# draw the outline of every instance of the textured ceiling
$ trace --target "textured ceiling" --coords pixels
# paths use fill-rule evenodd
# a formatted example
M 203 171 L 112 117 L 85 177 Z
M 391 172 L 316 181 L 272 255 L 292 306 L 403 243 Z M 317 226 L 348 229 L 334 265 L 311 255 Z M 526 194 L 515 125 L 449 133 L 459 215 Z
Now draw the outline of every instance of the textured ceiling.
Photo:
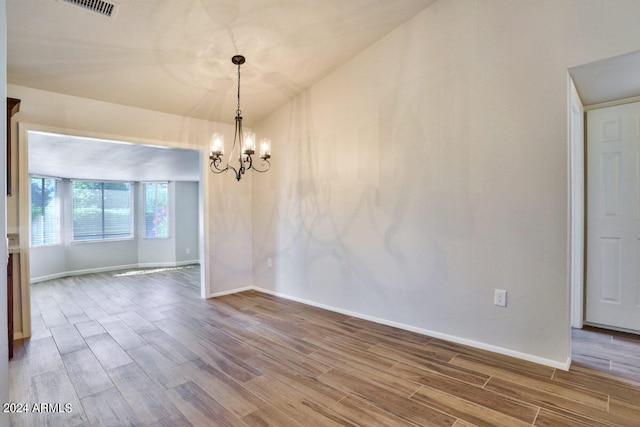
M 234 54 L 243 54 L 248 60 L 242 67 L 242 109 L 246 124 L 251 126 L 435 1 L 431 0 L 120 0 L 114 18 L 108 18 L 58 0 L 7 0 L 7 83 L 120 104 L 220 122 L 232 123 L 236 107 L 236 89 L 237 67 L 230 62 Z
M 159 147 L 138 144 L 89 138 L 84 138 L 30 131 L 28 136 L 29 140 L 29 174 L 52 177 L 83 179 L 98 179 L 118 181 L 157 181 L 164 180 L 187 181 L 198 181 L 200 177 L 200 151 Z

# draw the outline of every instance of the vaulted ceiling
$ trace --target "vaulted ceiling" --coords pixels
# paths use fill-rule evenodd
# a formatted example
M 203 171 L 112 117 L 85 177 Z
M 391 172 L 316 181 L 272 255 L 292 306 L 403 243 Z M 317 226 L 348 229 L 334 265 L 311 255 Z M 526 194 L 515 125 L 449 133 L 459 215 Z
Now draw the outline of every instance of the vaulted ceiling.
M 237 68 L 231 61 L 232 55 L 241 54 L 247 58 L 241 69 L 241 104 L 245 125 L 251 126 L 436 1 L 429 0 L 104 0 L 116 6 L 110 18 L 70 3 L 94 3 L 102 0 L 7 0 L 7 83 L 16 85 L 218 122 L 233 123 L 237 100 Z M 29 171 L 35 174 L 91 179 L 135 180 L 156 179 L 157 170 L 165 170 L 165 179 L 188 180 L 199 179 L 199 154 L 163 150 L 126 144 L 114 145 L 99 141 L 34 133 L 29 136 Z M 86 167 L 89 158 L 92 167 Z M 140 166 L 127 168 L 128 164 Z
M 235 115 L 237 67 L 230 62 L 233 55 L 242 53 L 248 60 L 242 67 L 242 110 L 246 125 L 251 126 L 312 85 L 416 14 L 433 4 L 435 0 L 12 0 L 7 0 L 7 83 L 217 122 L 232 123 Z M 171 152 L 136 150 L 123 144 L 115 149 L 102 141 L 91 143 L 70 138 L 56 139 L 37 133 L 32 142 L 34 173 L 40 166 L 36 159 L 48 159 L 48 168 L 38 173 L 54 173 L 50 165 L 60 165 L 59 173 L 78 173 L 85 159 L 92 158 L 96 163 L 86 173 L 104 174 L 107 169 L 113 178 L 135 175 L 135 170 L 113 169 L 113 161 L 106 162 L 102 171 L 98 159 L 111 159 L 118 153 L 123 160 L 138 155 L 139 164 L 168 164 L 168 159 L 191 159 L 187 164 L 167 166 L 177 177 L 194 176 L 194 157 Z M 588 105 L 640 95 L 640 74 L 636 73 L 640 55 L 637 52 L 569 69 L 584 103 Z M 107 17 L 71 3 L 94 3 L 103 1 L 115 5 L 112 16 Z
M 220 122 L 232 123 L 236 107 L 237 67 L 230 62 L 233 55 L 242 54 L 248 60 L 242 67 L 242 109 L 246 124 L 251 126 L 435 1 L 427 0 L 117 0 L 114 13 L 107 17 L 70 3 L 83 3 L 91 0 L 7 0 L 7 83 L 120 104 Z

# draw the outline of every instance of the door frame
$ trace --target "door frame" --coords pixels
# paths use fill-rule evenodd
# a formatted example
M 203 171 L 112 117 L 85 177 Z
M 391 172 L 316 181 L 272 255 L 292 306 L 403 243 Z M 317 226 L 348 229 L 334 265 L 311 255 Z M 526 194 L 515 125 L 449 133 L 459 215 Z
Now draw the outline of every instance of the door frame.
M 586 140 L 585 127 L 586 123 L 585 114 L 591 110 L 632 103 L 640 102 L 640 96 L 633 97 L 595 104 L 584 105 L 581 100 L 572 78 L 568 76 L 568 102 L 569 186 L 569 297 L 570 327 L 580 329 L 586 324 L 585 319 L 586 302 L 585 298 L 586 286 L 585 276 L 587 267 L 585 259 L 587 247 L 586 237 L 586 221 L 588 213 L 586 209 L 586 181 L 587 177 L 586 162 Z M 629 332 L 628 330 L 607 326 L 610 330 L 618 330 Z
M 585 122 L 584 117 L 585 109 L 572 79 L 569 75 L 568 127 L 569 139 L 569 239 L 569 257 L 570 327 L 579 329 L 583 327 L 584 321 L 584 292 L 585 256 L 586 245 L 585 238 L 586 212 L 585 208 L 586 198 L 585 139 L 584 128 Z

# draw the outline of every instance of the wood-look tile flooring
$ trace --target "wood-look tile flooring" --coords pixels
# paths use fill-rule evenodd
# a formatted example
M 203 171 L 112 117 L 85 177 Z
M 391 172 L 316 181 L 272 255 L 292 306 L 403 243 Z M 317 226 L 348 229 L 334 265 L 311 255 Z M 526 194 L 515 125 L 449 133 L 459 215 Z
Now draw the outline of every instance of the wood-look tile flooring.
M 115 426 L 324 426 L 345 425 L 372 426 L 640 426 L 639 341 L 629 337 L 607 339 L 595 331 L 576 331 L 579 350 L 575 365 L 567 372 L 388 327 L 251 291 L 210 300 L 199 299 L 199 268 L 193 267 L 141 275 L 94 274 L 39 283 L 32 286 L 33 337 L 17 343 L 14 359 L 10 363 L 10 397 L 16 403 L 47 403 L 49 412 L 13 413 L 10 418 L 14 426 L 110 425 Z M 588 347 L 602 348 L 612 344 L 608 354 L 627 354 L 621 361 L 607 363 Z
M 640 335 L 613 331 L 587 326 L 582 329 L 573 329 L 572 334 L 572 361 L 574 365 L 583 367 L 625 378 L 640 385 Z

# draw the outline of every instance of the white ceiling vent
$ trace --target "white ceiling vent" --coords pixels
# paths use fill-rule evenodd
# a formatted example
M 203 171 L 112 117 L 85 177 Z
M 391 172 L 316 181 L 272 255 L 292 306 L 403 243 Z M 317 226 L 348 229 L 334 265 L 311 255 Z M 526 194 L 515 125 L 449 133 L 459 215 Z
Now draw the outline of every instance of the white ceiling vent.
M 117 3 L 111 1 L 99 0 L 58 0 L 65 3 L 79 7 L 96 13 L 109 18 L 114 18 L 118 5 Z

